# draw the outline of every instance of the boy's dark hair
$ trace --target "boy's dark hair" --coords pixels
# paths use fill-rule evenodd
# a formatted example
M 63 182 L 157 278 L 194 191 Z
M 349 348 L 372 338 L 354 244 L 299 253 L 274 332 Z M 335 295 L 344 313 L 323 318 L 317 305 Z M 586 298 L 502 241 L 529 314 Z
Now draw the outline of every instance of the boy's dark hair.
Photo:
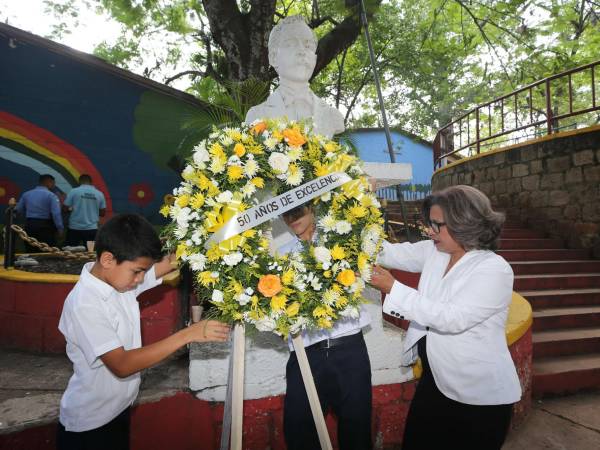
M 119 265 L 124 261 L 132 261 L 140 257 L 148 257 L 156 261 L 162 260 L 161 244 L 157 234 L 151 223 L 141 216 L 137 214 L 117 214 L 100 227 L 96 238 L 95 245 L 96 254 L 98 258 L 104 251 L 112 253 Z
M 49 174 L 41 174 L 38 179 L 38 183 L 40 184 L 44 183 L 48 181 L 55 181 L 55 177 Z

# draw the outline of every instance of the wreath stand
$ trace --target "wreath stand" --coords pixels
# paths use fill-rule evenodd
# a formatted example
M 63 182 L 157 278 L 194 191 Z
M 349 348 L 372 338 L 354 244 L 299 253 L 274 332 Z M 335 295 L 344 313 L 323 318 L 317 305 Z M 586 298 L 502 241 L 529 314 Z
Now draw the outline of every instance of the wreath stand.
M 232 351 L 230 355 L 229 368 L 221 440 L 220 450 L 242 450 L 242 444 L 244 366 L 245 340 L 243 324 L 235 323 L 232 335 Z M 313 416 L 322 450 L 332 450 L 332 446 L 321 407 L 311 370 L 309 365 L 301 335 L 297 333 L 292 339 Z

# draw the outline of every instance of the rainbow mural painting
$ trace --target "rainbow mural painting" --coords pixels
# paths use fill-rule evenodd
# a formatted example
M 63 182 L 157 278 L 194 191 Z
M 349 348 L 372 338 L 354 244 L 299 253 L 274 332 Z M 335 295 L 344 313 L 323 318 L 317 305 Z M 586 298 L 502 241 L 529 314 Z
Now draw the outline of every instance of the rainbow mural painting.
M 107 213 L 112 212 L 112 203 L 110 193 L 107 185 L 101 174 L 87 157 L 77 148 L 53 134 L 13 115 L 6 112 L 0 111 L 0 147 L 2 148 L 1 157 L 19 165 L 30 168 L 39 174 L 50 173 L 55 177 L 58 187 L 65 192 L 78 185 L 78 179 L 81 174 L 89 174 L 94 181 L 94 185 L 105 194 L 107 205 Z M 0 180 L 0 186 L 5 183 L 12 185 L 10 189 L 4 188 L 0 193 L 0 203 L 7 204 L 9 199 L 8 192 L 13 195 L 17 194 L 14 183 L 7 179 L 3 184 Z

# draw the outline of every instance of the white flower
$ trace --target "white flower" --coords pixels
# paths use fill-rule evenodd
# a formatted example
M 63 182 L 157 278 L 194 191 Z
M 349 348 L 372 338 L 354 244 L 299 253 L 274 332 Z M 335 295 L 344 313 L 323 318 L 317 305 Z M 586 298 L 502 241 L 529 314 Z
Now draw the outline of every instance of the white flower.
M 195 169 L 191 165 L 187 165 L 182 172 L 182 176 L 185 178 L 187 178 L 191 176 L 194 173 Z
M 343 220 L 336 223 L 336 231 L 340 234 L 345 234 L 349 233 L 352 229 L 352 225 L 347 221 Z
M 274 319 L 268 316 L 266 316 L 261 319 L 257 320 L 255 323 L 256 328 L 260 331 L 272 331 L 276 328 L 276 323 Z
M 236 299 L 241 306 L 245 306 L 251 299 L 251 296 L 246 294 L 247 293 L 242 293 L 237 296 L 237 299 Z
M 314 252 L 315 258 L 319 263 L 324 264 L 330 264 L 331 260 L 331 254 L 330 250 L 325 247 L 321 246 L 314 248 Z
M 221 173 L 225 170 L 225 166 L 224 161 L 219 158 L 213 158 L 211 161 L 210 167 L 209 168 L 212 173 L 217 174 Z
M 268 137 L 270 138 L 265 139 L 264 144 L 268 149 L 272 150 L 277 146 L 278 142 L 278 140 L 272 137 Z
M 353 293 L 357 292 L 359 293 L 363 291 L 365 287 L 365 284 L 362 278 L 356 278 L 355 282 L 349 287 L 348 292 Z
M 307 322 L 306 318 L 299 316 L 298 316 L 297 320 L 290 327 L 290 332 L 292 335 L 296 334 L 305 329 L 308 322 Z
M 218 195 L 215 200 L 220 203 L 228 203 L 232 201 L 233 197 L 233 195 L 231 191 L 227 190 Z
M 206 162 L 210 161 L 210 155 L 206 149 L 204 141 L 199 145 L 194 148 L 193 159 L 194 162 L 198 168 L 203 169 L 206 167 Z
M 270 166 L 277 172 L 282 173 L 286 172 L 290 163 L 290 160 L 287 155 L 279 152 L 273 152 L 269 157 L 268 161 Z
M 246 183 L 242 189 L 242 193 L 245 198 L 247 198 L 253 195 L 256 191 L 256 187 L 253 183 L 249 182 L 247 183 Z
M 326 193 L 321 195 L 320 199 L 324 202 L 328 202 L 331 198 L 331 192 L 326 192 Z
M 226 135 L 224 135 L 220 137 L 220 141 L 224 146 L 228 146 L 234 143 L 233 139 L 230 136 Z
M 257 173 L 259 167 L 257 162 L 253 159 L 248 158 L 246 162 L 243 167 L 244 169 L 244 173 L 246 177 L 251 178 Z
M 344 317 L 353 319 L 357 319 L 360 317 L 360 313 L 359 308 L 358 308 L 354 306 L 348 306 L 348 307 L 341 311 L 339 314 Z
M 302 182 L 304 175 L 302 168 L 296 166 L 294 170 L 290 170 L 287 175 L 286 181 L 286 185 L 287 184 L 291 186 L 297 186 Z
M 192 212 L 189 207 L 179 208 L 181 207 L 174 206 L 170 212 L 172 216 L 176 221 L 179 227 L 186 228 L 189 226 L 188 223 L 190 219 L 190 216 Z
M 319 220 L 319 225 L 324 231 L 329 232 L 334 230 L 336 226 L 337 221 L 336 220 L 331 213 L 329 213 Z
M 191 239 L 193 243 L 197 246 L 201 245 L 203 241 L 202 237 L 206 234 L 206 229 L 203 227 L 197 227 L 192 234 Z
M 320 291 L 322 287 L 322 283 L 319 280 L 319 279 L 314 273 L 310 272 L 307 277 L 306 280 L 311 286 L 315 291 Z
M 200 253 L 195 253 L 191 255 L 189 255 L 188 260 L 190 263 L 191 269 L 195 271 L 203 271 L 205 267 L 206 261 L 206 256 Z
M 241 160 L 240 159 L 237 155 L 233 155 L 229 157 L 228 161 L 228 165 L 240 165 Z
M 369 282 L 371 279 L 372 274 L 372 270 L 371 266 L 367 264 L 367 265 L 360 270 L 361 277 L 364 281 Z
M 216 303 L 220 303 L 223 302 L 223 292 L 217 289 L 215 289 L 214 291 L 213 289 L 211 300 L 212 298 L 212 302 Z
M 302 147 L 291 147 L 287 154 L 290 160 L 290 161 L 294 162 L 300 159 L 302 155 Z
M 234 266 L 238 264 L 243 258 L 243 256 L 241 252 L 234 252 L 223 256 L 223 261 L 229 266 Z

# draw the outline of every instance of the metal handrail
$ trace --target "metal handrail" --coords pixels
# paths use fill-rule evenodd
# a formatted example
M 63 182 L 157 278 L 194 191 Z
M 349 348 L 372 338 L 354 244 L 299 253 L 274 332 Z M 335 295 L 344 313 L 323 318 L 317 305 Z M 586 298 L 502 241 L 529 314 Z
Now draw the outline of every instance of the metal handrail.
M 548 135 L 560 131 L 559 121 L 566 118 L 577 116 L 595 111 L 600 111 L 600 99 L 596 99 L 596 72 L 600 67 L 600 60 L 592 63 L 557 74 L 553 75 L 490 101 L 479 105 L 448 124 L 438 131 L 433 143 L 434 170 L 442 166 L 443 159 L 468 149 L 469 156 L 474 152 L 480 155 L 482 145 L 492 145 L 494 139 L 531 128 L 535 128 L 537 134 L 545 131 Z M 586 104 L 582 108 L 574 109 L 574 98 L 573 74 L 584 73 L 589 70 L 590 74 L 590 83 L 579 87 L 580 92 L 588 92 L 591 96 L 591 104 Z M 551 82 L 565 78 L 568 82 L 568 112 L 558 114 L 560 100 L 564 100 L 565 93 L 558 89 L 559 98 L 553 104 Z M 545 108 L 535 108 L 533 98 L 536 89 L 545 99 Z M 514 108 L 514 124 L 507 123 L 506 118 L 510 107 Z M 524 92 L 527 103 L 526 108 L 521 108 L 519 104 L 519 94 L 523 98 Z M 494 115 L 491 108 L 499 108 L 499 119 L 493 120 Z M 470 131 L 474 121 L 474 134 Z M 482 135 L 487 127 L 487 133 Z

